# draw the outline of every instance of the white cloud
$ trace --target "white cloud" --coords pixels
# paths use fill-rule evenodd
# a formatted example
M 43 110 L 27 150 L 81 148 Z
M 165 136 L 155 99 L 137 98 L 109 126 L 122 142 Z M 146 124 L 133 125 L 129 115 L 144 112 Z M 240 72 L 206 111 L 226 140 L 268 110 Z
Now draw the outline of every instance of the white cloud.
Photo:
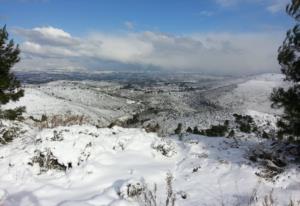
M 134 29 L 135 25 L 133 22 L 127 21 L 125 22 L 124 23 L 125 27 L 130 30 Z
M 21 45 L 21 49 L 23 53 L 23 61 L 17 65 L 17 69 L 22 69 L 30 67 L 35 67 L 48 69 L 51 67 L 55 69 L 60 68 L 87 68 L 89 69 L 98 68 L 101 62 L 114 62 L 122 68 L 126 65 L 139 65 L 142 67 L 153 66 L 164 69 L 168 69 L 182 71 L 190 71 L 190 70 L 215 74 L 243 74 L 273 71 L 278 69 L 276 58 L 277 49 L 281 42 L 284 32 L 262 33 L 214 33 L 196 34 L 185 36 L 176 36 L 167 34 L 148 31 L 135 33 L 133 32 L 121 35 L 112 34 L 96 33 L 91 34 L 82 38 L 74 37 L 70 34 L 62 30 L 50 27 L 41 27 L 43 28 L 25 29 L 19 29 L 15 32 L 26 40 Z
M 38 28 L 28 29 L 15 29 L 14 32 L 20 36 L 25 38 L 26 40 L 39 43 L 45 45 L 45 44 L 50 45 L 75 45 L 79 43 L 79 39 L 73 37 L 68 33 L 60 29 L 51 27 L 36 27 Z
M 216 1 L 219 5 L 227 7 L 227 6 L 231 6 L 237 3 L 239 0 L 216 0 Z
M 269 6 L 267 6 L 267 10 L 272 13 L 276 13 L 280 11 L 284 11 L 285 8 L 288 3 L 290 3 L 290 0 L 273 0 Z
M 230 7 L 238 5 L 247 4 L 257 4 L 264 5 L 268 11 L 272 13 L 276 13 L 282 11 L 284 11 L 286 5 L 292 1 L 289 0 L 215 0 L 215 2 L 219 5 L 223 7 Z
M 205 10 L 203 10 L 198 13 L 196 14 L 198 15 L 206 17 L 209 17 L 214 15 L 214 12 Z

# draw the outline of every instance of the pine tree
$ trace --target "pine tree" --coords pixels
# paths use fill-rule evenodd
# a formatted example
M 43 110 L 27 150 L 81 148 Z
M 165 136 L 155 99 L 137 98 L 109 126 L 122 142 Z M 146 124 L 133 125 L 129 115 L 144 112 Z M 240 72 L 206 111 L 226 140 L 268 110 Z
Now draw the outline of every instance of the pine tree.
M 0 106 L 9 102 L 10 101 L 16 101 L 21 97 L 24 95 L 24 91 L 20 88 L 20 83 L 15 76 L 10 70 L 16 63 L 20 61 L 20 57 L 19 56 L 20 52 L 19 47 L 17 44 L 16 47 L 13 40 L 9 40 L 9 36 L 5 25 L 4 27 L 0 29 Z
M 295 19 L 296 25 L 291 29 L 287 32 L 287 36 L 282 45 L 279 49 L 278 59 L 279 65 L 280 63 L 282 73 L 285 75 L 285 81 L 290 82 L 290 87 L 286 89 L 282 88 L 278 88 L 274 90 L 271 96 L 272 103 L 272 107 L 277 108 L 283 108 L 283 114 L 277 124 L 279 128 L 279 136 L 287 135 L 295 140 L 300 137 L 300 52 L 300 27 L 299 23 L 300 19 L 300 0 L 292 0 L 290 4 L 286 8 L 287 13 Z

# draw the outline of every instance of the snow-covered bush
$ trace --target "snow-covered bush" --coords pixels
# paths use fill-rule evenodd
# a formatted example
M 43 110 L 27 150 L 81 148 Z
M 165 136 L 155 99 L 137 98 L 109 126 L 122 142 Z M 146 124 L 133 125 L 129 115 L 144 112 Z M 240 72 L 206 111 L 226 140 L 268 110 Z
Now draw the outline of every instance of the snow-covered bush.
M 226 125 L 212 125 L 211 128 L 205 130 L 201 130 L 200 133 L 202 135 L 208 136 L 211 137 L 218 137 L 225 136 L 227 134 L 228 130 L 228 126 Z
M 145 188 L 145 184 L 142 181 L 138 180 L 132 179 L 123 183 L 121 187 L 120 188 L 119 194 L 121 198 L 128 200 L 132 200 L 138 198 L 143 192 Z
M 251 150 L 250 149 L 249 159 L 253 162 L 255 162 L 259 164 L 261 168 L 260 172 L 256 172 L 256 175 L 265 179 L 270 180 L 272 181 L 275 177 L 283 172 L 286 165 L 287 165 L 286 160 L 281 157 L 279 153 L 270 149 L 257 147 Z
M 225 136 L 228 132 L 229 126 L 227 121 L 225 121 L 225 122 L 222 126 L 221 124 L 217 125 L 212 125 L 210 128 L 206 129 L 199 130 L 197 126 L 195 126 L 193 130 L 189 127 L 187 130 L 188 133 L 192 133 L 194 134 L 207 136 L 212 137 L 220 137 Z
M 62 141 L 63 139 L 63 137 L 62 132 L 64 131 L 57 132 L 55 129 L 53 132 L 53 137 L 50 139 L 53 141 Z
M 181 134 L 182 130 L 182 123 L 179 123 L 176 129 L 175 130 L 175 134 Z
M 67 168 L 68 167 L 58 162 L 57 158 L 55 157 L 49 149 L 47 149 L 47 150 L 43 152 L 38 150 L 35 151 L 35 155 L 32 159 L 32 161 L 27 164 L 31 165 L 38 164 L 38 165 L 40 168 L 40 172 L 45 172 L 52 169 L 66 171 Z
M 173 177 L 171 173 L 168 173 L 166 177 L 166 198 L 164 202 L 160 201 L 157 197 L 157 186 L 155 183 L 154 186 L 151 190 L 147 185 L 146 185 L 143 190 L 141 195 L 138 196 L 138 201 L 140 205 L 141 206 L 175 206 L 176 200 L 176 194 L 173 189 L 172 180 L 173 182 Z M 179 194 L 184 200 L 187 196 L 187 194 L 183 192 L 180 192 Z
M 13 141 L 13 139 L 17 138 L 20 131 L 21 130 L 17 127 L 2 127 L 4 128 L 0 128 L 0 144 L 6 144 Z
M 23 120 L 22 114 L 25 112 L 25 107 L 18 107 L 14 109 L 0 110 L 0 119 L 15 120 Z
M 158 133 L 160 129 L 160 125 L 158 123 L 154 124 L 150 123 L 148 124 L 146 124 L 148 125 L 144 127 L 145 131 L 149 133 Z
M 235 123 L 236 123 L 238 128 L 241 132 L 248 133 L 254 132 L 257 131 L 257 127 L 255 123 L 253 118 L 252 117 L 248 115 L 243 115 L 235 114 L 233 115 L 235 118 Z
M 173 156 L 176 152 L 176 150 L 174 144 L 172 142 L 165 139 L 161 139 L 159 140 L 158 140 L 153 143 L 152 143 L 151 147 L 162 154 L 163 155 L 167 157 L 169 157 Z

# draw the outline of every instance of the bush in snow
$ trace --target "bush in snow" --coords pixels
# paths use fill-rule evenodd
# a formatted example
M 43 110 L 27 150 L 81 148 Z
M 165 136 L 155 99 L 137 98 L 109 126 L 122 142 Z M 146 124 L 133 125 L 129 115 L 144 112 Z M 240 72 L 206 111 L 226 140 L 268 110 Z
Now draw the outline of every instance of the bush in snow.
M 193 134 L 200 134 L 200 132 L 197 126 L 195 126 L 193 130 Z
M 28 117 L 35 122 L 43 122 L 47 121 L 48 118 L 44 113 L 41 117 L 41 119 L 36 119 L 35 117 L 31 116 Z
M 66 171 L 67 167 L 67 166 L 64 165 L 59 163 L 57 159 L 52 153 L 48 148 L 45 152 L 42 152 L 38 150 L 35 151 L 35 156 L 32 158 L 32 162 L 27 163 L 32 166 L 37 163 L 39 167 L 41 172 L 45 172 L 52 169 Z M 71 167 L 72 166 L 68 165 L 69 166 Z
M 211 137 L 221 136 L 225 136 L 228 131 L 228 126 L 226 125 L 212 125 L 210 129 L 202 130 L 201 129 L 200 134 Z
M 175 130 L 175 134 L 181 134 L 182 130 L 182 123 L 179 123 L 176 129 Z
M 145 188 L 145 184 L 143 182 L 136 180 L 130 180 L 126 182 L 120 187 L 119 195 L 120 197 L 127 200 L 131 200 L 136 198 L 142 194 Z
M 138 201 L 141 206 L 175 206 L 176 200 L 176 194 L 173 189 L 173 185 L 172 184 L 173 178 L 172 174 L 168 173 L 166 179 L 166 200 L 163 202 L 159 201 L 157 197 L 157 186 L 155 183 L 153 189 L 149 189 L 149 187 L 147 186 L 143 189 L 142 194 L 138 196 Z M 180 196 L 184 199 L 186 199 L 187 196 L 186 193 L 182 192 L 181 191 Z
M 175 193 L 174 193 L 172 184 L 173 178 L 172 174 L 170 173 L 168 173 L 166 179 L 167 195 L 166 204 L 164 205 L 169 206 L 173 206 L 175 205 L 176 197 Z
M 64 131 L 57 132 L 55 129 L 53 132 L 53 137 L 50 139 L 53 141 L 62 141 L 63 139 L 63 137 L 62 132 Z
M 197 126 L 195 126 L 193 130 L 189 127 L 187 130 L 188 133 L 192 133 L 194 134 L 207 136 L 212 137 L 225 136 L 228 132 L 229 127 L 229 123 L 228 121 L 224 121 L 226 122 L 222 125 L 212 125 L 211 128 L 207 129 L 199 130 Z
M 235 131 L 232 129 L 227 136 L 227 138 L 233 138 L 235 135 Z
M 21 120 L 25 119 L 22 116 L 22 115 L 25 111 L 25 107 L 18 107 L 14 109 L 0 110 L 0 119 L 17 120 L 21 121 Z
M 249 159 L 254 162 L 258 163 L 261 167 L 261 171 L 257 172 L 256 175 L 265 179 L 272 180 L 278 175 L 283 172 L 284 172 L 284 168 L 286 167 L 287 163 L 286 164 L 286 159 L 282 157 L 283 156 L 279 154 L 279 152 L 271 150 L 272 149 L 260 148 L 258 147 L 251 150 L 250 149 Z
M 235 118 L 235 123 L 236 123 L 238 128 L 241 132 L 248 133 L 254 132 L 257 131 L 257 127 L 252 117 L 248 115 L 244 115 L 234 114 L 233 115 Z
M 193 131 L 191 127 L 188 127 L 186 131 L 188 133 L 193 133 Z
M 5 127 L 0 129 L 0 143 L 2 144 L 6 144 L 13 141 L 16 137 L 18 137 L 20 130 L 18 127 L 14 127 L 6 128 Z
M 156 124 L 150 124 L 152 123 L 149 124 L 144 128 L 147 133 L 158 133 L 160 129 L 160 125 L 158 123 Z
M 172 143 L 171 141 L 168 141 L 164 139 L 160 139 L 162 140 L 156 141 L 150 146 L 154 149 L 159 152 L 163 155 L 167 157 L 170 157 L 174 155 L 175 152 L 176 154 L 175 147 Z

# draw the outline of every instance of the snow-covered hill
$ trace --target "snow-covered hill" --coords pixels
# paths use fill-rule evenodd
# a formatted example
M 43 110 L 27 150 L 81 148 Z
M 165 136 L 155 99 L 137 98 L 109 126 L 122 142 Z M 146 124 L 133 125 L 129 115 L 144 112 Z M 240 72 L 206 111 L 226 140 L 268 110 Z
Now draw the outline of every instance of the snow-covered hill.
M 103 89 L 109 86 L 103 83 L 96 83 L 90 86 L 83 82 L 69 82 L 60 81 L 56 82 L 52 82 L 42 85 L 27 85 L 25 88 L 25 96 L 17 102 L 12 102 L 4 106 L 5 109 L 13 108 L 21 106 L 26 106 L 26 112 L 25 116 L 32 116 L 35 118 L 39 118 L 43 115 L 51 116 L 56 115 L 82 115 L 86 117 L 89 123 L 100 126 L 106 126 L 110 124 L 112 120 L 132 113 L 139 108 L 139 105 L 129 99 L 112 96 L 100 91 L 98 91 L 93 87 L 98 86 Z M 111 88 L 115 85 L 109 85 Z
M 271 109 L 270 104 L 271 104 L 269 98 L 271 93 L 274 88 L 285 86 L 288 84 L 283 81 L 283 76 L 280 74 L 266 74 L 262 75 L 256 76 L 242 83 L 237 84 L 236 88 L 231 91 L 226 92 L 222 94 L 217 100 L 217 102 L 225 107 L 227 107 L 238 110 L 242 110 L 246 112 L 249 110 L 254 110 L 260 112 L 272 114 L 280 113 L 280 110 Z
M 85 81 L 59 81 L 36 85 L 26 85 L 25 90 L 25 96 L 19 102 L 7 104 L 4 108 L 13 108 L 17 106 L 26 106 L 27 111 L 26 116 L 32 116 L 38 119 L 43 115 L 51 116 L 56 115 L 80 115 L 84 116 L 88 123 L 101 127 L 105 127 L 119 119 L 123 120 L 130 118 L 137 113 L 139 124 L 129 125 L 131 127 L 144 127 L 150 124 L 159 124 L 163 134 L 171 134 L 180 122 L 185 128 L 197 126 L 201 128 L 206 128 L 213 124 L 217 124 L 231 118 L 233 113 L 249 114 L 253 111 L 271 115 L 280 113 L 280 110 L 271 109 L 269 97 L 273 88 L 284 85 L 283 76 L 278 74 L 266 74 L 256 76 L 237 79 L 223 79 L 207 80 L 197 79 L 187 82 L 176 81 L 171 83 L 158 81 L 153 84 L 153 79 L 149 84 L 144 82 L 132 84 L 127 82 L 123 83 L 111 81 L 107 82 Z
M 193 206 L 206 205 L 210 206 L 261 205 L 263 201 L 274 199 L 275 205 L 287 205 L 290 200 L 300 200 L 300 177 L 299 168 L 292 162 L 286 165 L 279 162 L 280 168 L 273 163 L 282 159 L 290 162 L 270 140 L 263 139 L 254 132 L 248 134 L 238 131 L 234 138 L 216 137 L 208 137 L 184 132 L 187 127 L 207 128 L 213 124 L 224 123 L 228 118 L 234 126 L 232 113 L 251 115 L 258 127 L 264 131 L 274 131 L 278 111 L 270 108 L 269 95 L 274 87 L 285 86 L 281 75 L 267 74 L 239 79 L 219 79 L 203 81 L 198 79 L 186 82 L 156 82 L 133 84 L 119 82 L 73 81 L 58 81 L 37 85 L 25 85 L 25 96 L 18 101 L 4 105 L 4 109 L 26 106 L 25 120 L 23 122 L 2 120 L 0 126 L 0 134 L 13 136 L 13 141 L 0 145 L 0 205 L 11 206 L 125 206 L 133 205 L 156 206 L 166 205 L 166 199 L 170 198 L 179 206 Z M 150 123 L 158 124 L 163 133 L 150 133 L 145 130 Z M 114 127 L 106 127 L 117 120 L 125 123 L 128 128 Z M 182 134 L 174 136 L 174 130 L 182 122 Z M 276 158 L 268 157 L 274 150 Z M 273 176 L 273 170 L 278 172 Z

